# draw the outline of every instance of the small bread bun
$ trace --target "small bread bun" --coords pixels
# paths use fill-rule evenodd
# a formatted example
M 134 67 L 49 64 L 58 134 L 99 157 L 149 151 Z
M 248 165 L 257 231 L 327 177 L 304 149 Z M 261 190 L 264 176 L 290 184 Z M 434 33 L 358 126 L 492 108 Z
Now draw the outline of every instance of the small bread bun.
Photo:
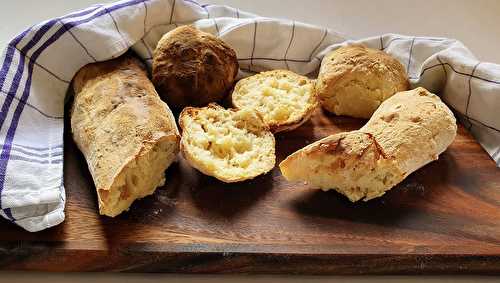
M 409 86 L 408 78 L 404 67 L 399 61 L 384 52 L 359 45 L 352 45 L 350 46 L 342 47 L 330 53 L 323 58 L 316 84 L 316 90 L 320 98 L 320 101 L 324 109 L 337 115 L 345 115 L 360 118 L 369 118 L 382 102 L 393 95 L 398 92 L 407 90 Z
M 183 155 L 190 165 L 207 175 L 212 176 L 226 183 L 236 182 L 254 178 L 271 170 L 275 164 L 275 139 L 267 126 L 257 114 L 250 109 L 235 110 L 231 108 L 227 110 L 217 104 L 213 103 L 203 108 L 186 107 L 180 114 L 179 121 L 182 132 L 180 149 Z
M 197 106 L 203 106 L 223 99 L 228 93 L 233 84 L 239 68 L 235 51 L 223 41 L 208 33 L 202 32 L 191 26 L 181 26 L 165 34 L 160 40 L 154 52 L 152 68 L 152 80 L 162 99 L 166 101 L 170 107 L 180 109 L 188 105 Z
M 286 158 L 279 166 L 284 177 L 290 181 L 305 181 L 313 187 L 325 190 L 333 189 L 345 195 L 353 202 L 362 199 L 367 200 L 381 196 L 387 191 L 403 180 L 410 174 L 428 163 L 438 159 L 439 154 L 443 153 L 455 138 L 457 129 L 455 117 L 448 107 L 435 95 L 422 88 L 418 88 L 410 91 L 399 92 L 382 103 L 365 126 L 356 131 L 335 134 L 315 142 L 297 151 Z
M 314 88 L 314 81 L 290 71 L 284 70 L 274 70 L 265 72 L 240 80 L 236 85 L 231 97 L 233 106 L 237 108 L 242 108 L 249 107 L 255 110 L 262 116 L 264 121 L 270 128 L 273 133 L 293 130 L 308 120 L 318 104 L 318 100 Z

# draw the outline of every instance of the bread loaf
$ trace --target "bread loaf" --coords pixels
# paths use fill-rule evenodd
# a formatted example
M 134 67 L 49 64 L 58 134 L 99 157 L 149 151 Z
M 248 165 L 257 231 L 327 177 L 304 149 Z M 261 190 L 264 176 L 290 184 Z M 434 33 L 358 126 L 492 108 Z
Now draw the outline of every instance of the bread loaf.
M 228 45 L 220 39 L 208 33 L 200 31 L 190 26 L 181 26 L 167 33 L 160 39 L 154 52 L 152 67 L 152 80 L 162 98 L 173 108 L 180 109 L 186 106 L 204 106 L 211 102 L 217 102 L 227 96 L 238 73 L 239 67 L 235 51 Z
M 216 104 L 210 104 L 206 107 L 201 108 L 187 107 L 182 111 L 179 118 L 182 135 L 180 148 L 183 155 L 189 164 L 203 173 L 228 183 L 246 180 L 268 172 L 275 166 L 275 139 L 267 126 L 255 112 L 247 108 L 241 110 L 225 109 Z
M 127 55 L 114 60 L 85 66 L 76 75 L 73 83 L 75 95 L 71 115 L 71 128 L 74 140 L 85 157 L 97 191 L 100 214 L 113 217 L 128 209 L 134 200 L 151 194 L 165 182 L 164 172 L 174 160 L 179 149 L 179 136 L 174 117 L 166 104 L 161 101 L 152 84 L 147 77 L 147 73 L 140 61 Z
M 231 96 L 233 106 L 237 108 L 243 108 L 248 107 L 256 111 L 262 116 L 264 121 L 270 128 L 273 133 L 293 130 L 308 120 L 318 104 L 318 100 L 314 88 L 314 81 L 290 71 L 284 70 L 274 70 L 260 73 L 241 80 L 236 84 Z
M 316 90 L 323 108 L 337 115 L 345 115 L 360 118 L 370 118 L 373 113 L 383 101 L 398 92 L 407 90 L 409 86 L 407 75 L 404 67 L 399 61 L 384 52 L 359 45 L 349 45 L 351 46 L 342 47 L 330 53 L 323 58 L 317 80 L 316 85 Z
M 382 195 L 404 179 L 410 174 L 438 157 L 453 141 L 457 130 L 455 117 L 448 107 L 435 95 L 422 88 L 398 93 L 385 101 L 375 112 L 367 124 L 357 131 L 335 134 L 313 143 L 297 151 L 286 158 L 279 166 L 284 177 L 290 181 L 306 181 L 313 187 L 326 190 L 333 189 L 345 195 L 353 202 L 361 199 L 368 200 Z

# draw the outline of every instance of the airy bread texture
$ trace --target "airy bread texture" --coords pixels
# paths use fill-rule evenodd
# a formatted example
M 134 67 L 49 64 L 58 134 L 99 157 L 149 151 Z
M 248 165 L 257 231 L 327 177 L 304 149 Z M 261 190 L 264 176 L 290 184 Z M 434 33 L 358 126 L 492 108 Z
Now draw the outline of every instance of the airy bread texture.
M 314 88 L 314 81 L 290 71 L 284 70 L 273 70 L 264 72 L 241 80 L 237 83 L 231 96 L 232 104 L 237 108 L 243 108 L 248 107 L 255 110 L 262 116 L 264 121 L 270 128 L 273 133 L 292 130 L 298 127 L 309 119 L 318 104 L 318 100 Z
M 161 96 L 171 107 L 180 109 L 186 106 L 203 106 L 223 99 L 229 92 L 237 75 L 239 67 L 235 51 L 220 39 L 208 33 L 202 32 L 191 26 L 181 26 L 167 33 L 160 39 L 154 52 L 152 67 L 152 80 Z
M 75 142 L 85 157 L 96 187 L 100 214 L 113 217 L 128 209 L 134 200 L 152 194 L 158 186 L 164 185 L 165 179 L 164 172 L 174 160 L 179 150 L 179 135 L 174 118 L 169 108 L 159 97 L 149 79 L 142 63 L 133 57 L 127 55 L 117 59 L 85 66 L 76 75 L 73 83 L 75 95 L 71 115 L 71 128 Z
M 275 166 L 275 139 L 267 126 L 255 112 L 249 109 L 235 110 L 231 109 L 227 110 L 216 104 L 210 104 L 206 107 L 200 108 L 187 107 L 181 113 L 179 119 L 182 131 L 181 146 L 181 151 L 186 160 L 195 168 L 203 173 L 228 183 L 246 180 L 268 172 Z
M 319 96 L 323 108 L 337 115 L 345 115 L 360 118 L 369 118 L 382 102 L 398 92 L 407 90 L 409 86 L 408 78 L 404 67 L 399 61 L 382 51 L 372 49 L 359 45 L 349 45 L 351 46 L 342 47 L 330 53 L 323 58 L 316 84 L 316 90 Z
M 284 177 L 290 181 L 306 181 L 313 187 L 325 190 L 334 189 L 348 197 L 353 202 L 361 199 L 368 200 L 380 196 L 400 182 L 413 172 L 437 158 L 451 144 L 455 137 L 457 128 L 454 115 L 439 97 L 422 88 L 398 93 L 385 101 L 376 111 L 366 125 L 357 131 L 335 134 L 313 143 L 297 151 L 286 158 L 279 166 Z

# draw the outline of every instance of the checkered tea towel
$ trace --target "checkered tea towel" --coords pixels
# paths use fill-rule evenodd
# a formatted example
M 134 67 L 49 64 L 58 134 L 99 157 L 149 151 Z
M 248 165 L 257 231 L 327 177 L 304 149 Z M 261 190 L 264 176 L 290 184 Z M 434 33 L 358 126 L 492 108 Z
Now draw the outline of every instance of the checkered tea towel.
M 64 220 L 65 195 L 63 177 L 63 126 L 65 97 L 72 77 L 83 65 L 116 57 L 131 48 L 149 64 L 157 42 L 163 34 L 179 25 L 193 24 L 200 29 L 216 35 L 232 46 L 236 51 L 243 75 L 269 69 L 289 69 L 302 74 L 309 74 L 317 71 L 323 56 L 333 49 L 351 42 L 328 29 L 293 21 L 260 17 L 231 7 L 216 5 L 200 5 L 194 1 L 182 0 L 129 0 L 106 5 L 98 5 L 35 25 L 20 34 L 8 43 L 0 60 L 0 105 L 0 215 L 29 231 L 39 231 L 58 224 Z M 399 60 L 407 69 L 413 87 L 422 86 L 440 95 L 447 104 L 457 112 L 463 122 L 498 165 L 500 155 L 500 65 L 478 61 L 460 42 L 452 39 L 408 36 L 387 34 L 356 41 L 373 48 L 384 50 Z

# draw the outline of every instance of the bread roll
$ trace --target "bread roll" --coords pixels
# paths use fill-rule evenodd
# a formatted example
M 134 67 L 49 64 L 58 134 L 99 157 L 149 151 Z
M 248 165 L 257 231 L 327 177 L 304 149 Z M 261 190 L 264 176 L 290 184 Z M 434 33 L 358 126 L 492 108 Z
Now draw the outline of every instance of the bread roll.
M 206 107 L 200 108 L 187 107 L 180 114 L 180 126 L 182 130 L 181 146 L 181 152 L 190 165 L 207 175 L 212 176 L 226 183 L 236 182 L 250 179 L 269 171 L 275 166 L 275 139 L 267 126 L 255 112 L 249 109 L 236 110 L 232 109 L 227 110 L 216 104 L 210 104 Z
M 353 202 L 361 199 L 368 200 L 382 195 L 404 179 L 410 174 L 438 157 L 453 142 L 457 130 L 455 117 L 446 105 L 435 95 L 422 88 L 398 93 L 385 101 L 375 112 L 367 124 L 357 131 L 335 134 L 313 143 L 287 157 L 280 165 L 281 172 L 288 181 L 306 181 L 313 187 L 326 190 L 333 189 L 345 195 Z
M 239 67 L 235 51 L 223 41 L 208 33 L 202 32 L 191 26 L 181 26 L 167 33 L 160 39 L 154 52 L 152 67 L 152 80 L 162 98 L 172 107 L 180 109 L 186 106 L 203 106 L 223 99 L 232 87 L 238 71 Z
M 110 61 L 87 65 L 78 72 L 74 79 L 74 89 L 75 95 L 71 115 L 71 128 L 74 140 L 85 157 L 97 191 L 100 214 L 113 217 L 128 209 L 134 200 L 152 194 L 158 186 L 163 185 L 165 181 L 164 172 L 174 160 L 179 149 L 179 136 L 174 117 L 166 104 L 162 102 L 148 78 L 143 65 L 136 59 L 130 56 L 125 56 Z
M 370 118 L 373 113 L 383 101 L 398 92 L 407 90 L 409 86 L 407 75 L 405 69 L 399 61 L 382 51 L 377 50 L 358 45 L 353 45 L 342 47 L 330 53 L 323 58 L 320 69 L 316 85 L 316 90 L 319 96 L 323 108 L 337 115 L 345 115 L 360 118 Z
M 293 130 L 308 120 L 318 104 L 318 100 L 314 88 L 314 81 L 308 79 L 308 78 L 286 70 L 274 70 L 261 73 L 241 80 L 237 83 L 231 96 L 232 104 L 237 108 L 242 108 L 249 107 L 255 110 L 262 116 L 264 121 L 270 128 L 273 133 Z

